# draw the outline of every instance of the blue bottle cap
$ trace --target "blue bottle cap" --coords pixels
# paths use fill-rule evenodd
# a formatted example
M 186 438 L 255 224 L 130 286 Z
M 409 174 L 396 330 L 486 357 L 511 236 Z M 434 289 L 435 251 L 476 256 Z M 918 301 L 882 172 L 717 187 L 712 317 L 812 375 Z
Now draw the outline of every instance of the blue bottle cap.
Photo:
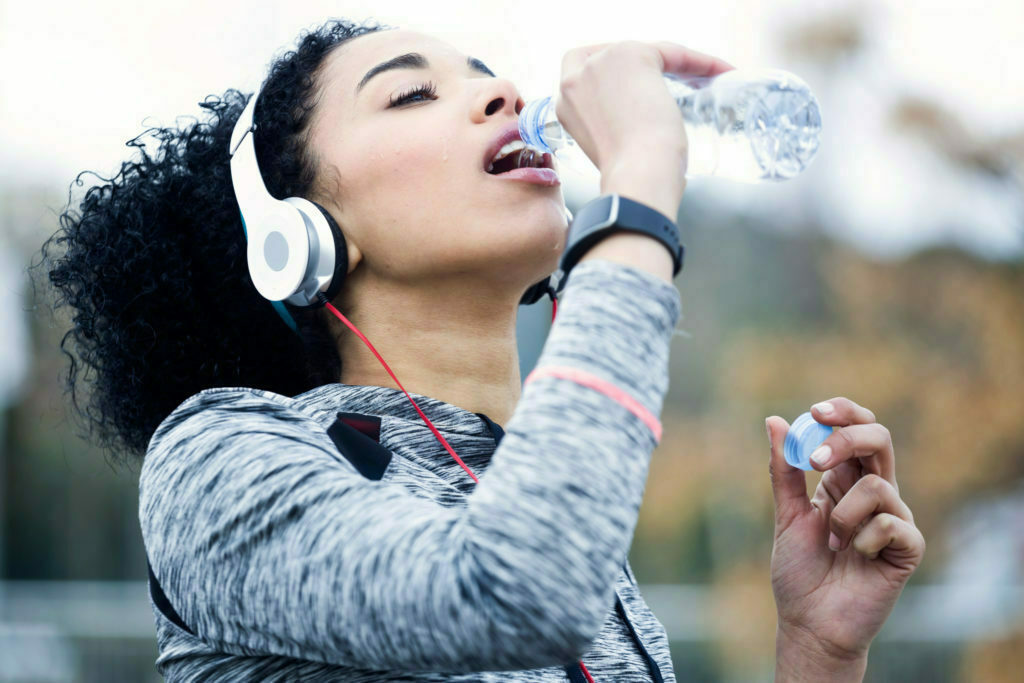
M 833 433 L 833 428 L 827 425 L 823 425 L 814 420 L 810 412 L 805 412 L 792 423 L 785 438 L 784 447 L 784 455 L 786 460 L 791 466 L 810 471 L 814 470 L 810 463 L 810 455 L 819 445 Z

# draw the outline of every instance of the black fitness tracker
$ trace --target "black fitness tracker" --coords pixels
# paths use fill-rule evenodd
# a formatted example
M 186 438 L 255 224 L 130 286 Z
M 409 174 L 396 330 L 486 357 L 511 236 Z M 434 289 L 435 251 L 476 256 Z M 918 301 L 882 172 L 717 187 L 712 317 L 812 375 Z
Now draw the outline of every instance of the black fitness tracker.
M 680 241 L 678 226 L 662 213 L 644 204 L 614 193 L 600 196 L 587 204 L 577 213 L 569 229 L 566 248 L 560 261 L 561 281 L 565 282 L 571 270 L 589 249 L 602 239 L 617 232 L 636 232 L 649 235 L 662 241 L 671 253 L 674 263 L 673 278 L 682 270 L 685 250 Z

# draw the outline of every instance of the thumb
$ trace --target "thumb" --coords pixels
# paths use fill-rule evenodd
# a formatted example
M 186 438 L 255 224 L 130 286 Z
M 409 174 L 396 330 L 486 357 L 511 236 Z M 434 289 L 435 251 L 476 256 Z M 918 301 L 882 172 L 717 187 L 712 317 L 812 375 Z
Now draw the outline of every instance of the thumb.
M 765 421 L 770 447 L 769 472 L 775 504 L 776 523 L 783 522 L 810 509 L 810 502 L 807 495 L 804 471 L 789 464 L 784 458 L 784 442 L 790 426 L 782 417 L 772 416 Z

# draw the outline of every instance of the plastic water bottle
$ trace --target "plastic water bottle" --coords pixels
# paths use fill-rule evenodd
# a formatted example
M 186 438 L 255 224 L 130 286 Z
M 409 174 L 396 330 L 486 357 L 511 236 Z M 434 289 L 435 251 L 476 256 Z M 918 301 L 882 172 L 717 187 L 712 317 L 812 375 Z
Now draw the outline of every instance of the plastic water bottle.
M 749 183 L 787 180 L 799 175 L 813 159 L 819 146 L 821 119 L 817 101 L 804 81 L 789 72 L 777 69 L 734 69 L 713 77 L 691 77 L 663 74 L 667 88 L 679 106 L 688 141 L 687 178 L 701 175 L 716 176 Z M 556 102 L 552 96 L 527 102 L 519 117 L 520 135 L 525 142 L 559 158 L 572 160 L 574 149 L 581 151 L 555 116 Z M 520 166 L 530 161 L 520 157 Z

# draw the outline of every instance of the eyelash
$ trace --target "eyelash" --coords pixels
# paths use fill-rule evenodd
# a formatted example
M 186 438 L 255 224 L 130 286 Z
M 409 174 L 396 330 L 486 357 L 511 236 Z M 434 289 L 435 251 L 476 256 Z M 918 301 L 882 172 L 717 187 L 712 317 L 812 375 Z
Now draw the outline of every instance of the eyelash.
M 389 103 L 389 108 L 403 104 L 418 95 L 428 97 L 431 99 L 436 99 L 436 84 L 432 82 L 427 82 L 418 86 L 396 98 L 391 99 Z

